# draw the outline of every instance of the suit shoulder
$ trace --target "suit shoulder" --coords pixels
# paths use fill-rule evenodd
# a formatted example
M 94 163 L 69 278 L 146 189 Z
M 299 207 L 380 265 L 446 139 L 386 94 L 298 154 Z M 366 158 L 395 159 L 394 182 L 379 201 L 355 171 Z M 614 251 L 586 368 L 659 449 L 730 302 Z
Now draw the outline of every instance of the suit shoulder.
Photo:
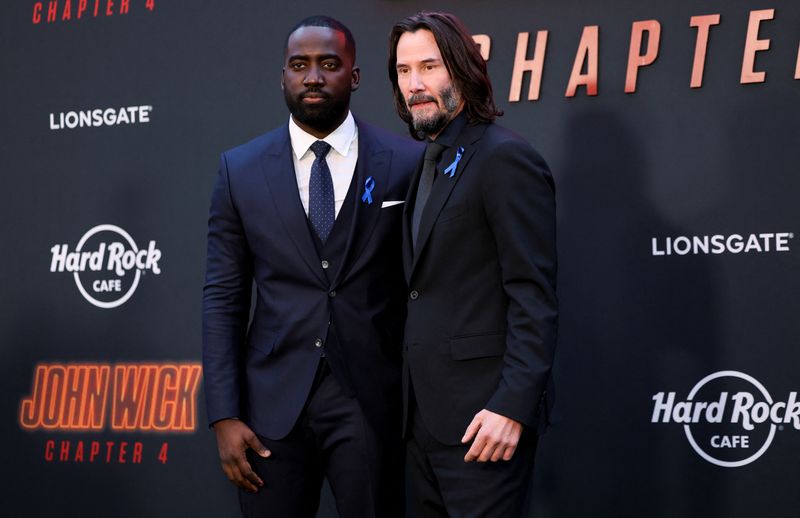
M 265 152 L 271 147 L 288 138 L 288 130 L 286 125 L 284 125 L 258 136 L 242 144 L 227 150 L 222 153 L 229 166 L 232 164 L 250 164 L 257 160 Z
M 483 137 L 484 142 L 482 147 L 488 148 L 491 154 L 495 156 L 498 154 L 520 154 L 529 158 L 536 164 L 548 170 L 546 162 L 540 153 L 522 136 L 512 130 L 498 124 L 493 123 L 488 125 Z
M 528 140 L 519 134 L 512 130 L 496 123 L 492 123 L 488 125 L 483 137 L 485 141 L 489 142 L 493 145 L 500 145 L 506 147 L 513 148 L 519 146 L 533 149 Z

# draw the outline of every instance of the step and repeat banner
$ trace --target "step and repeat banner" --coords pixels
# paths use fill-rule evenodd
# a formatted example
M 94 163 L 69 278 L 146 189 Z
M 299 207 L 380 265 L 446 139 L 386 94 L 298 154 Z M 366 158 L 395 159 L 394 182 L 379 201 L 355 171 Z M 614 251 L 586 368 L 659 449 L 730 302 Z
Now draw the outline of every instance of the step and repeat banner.
M 16 0 L 0 5 L 0 147 L 3 164 L 0 272 L 0 367 L 4 516 L 238 516 L 236 493 L 219 468 L 213 433 L 207 429 L 202 386 L 200 321 L 208 205 L 219 153 L 285 122 L 288 115 L 279 86 L 284 42 L 289 27 L 306 15 L 324 13 L 342 20 L 355 34 L 363 84 L 352 100 L 355 114 L 402 134 L 406 130 L 394 113 L 386 68 L 387 33 L 396 20 L 423 9 L 450 10 L 466 21 L 487 60 L 504 125 L 525 136 L 548 160 L 557 182 L 560 322 L 556 367 L 556 423 L 541 440 L 535 471 L 531 517 L 795 517 L 800 515 L 800 245 L 794 237 L 800 229 L 800 5 L 795 0 L 657 1 L 520 0 L 460 1 L 341 0 L 337 2 L 110 0 Z M 337 516 L 326 490 L 319 516 Z

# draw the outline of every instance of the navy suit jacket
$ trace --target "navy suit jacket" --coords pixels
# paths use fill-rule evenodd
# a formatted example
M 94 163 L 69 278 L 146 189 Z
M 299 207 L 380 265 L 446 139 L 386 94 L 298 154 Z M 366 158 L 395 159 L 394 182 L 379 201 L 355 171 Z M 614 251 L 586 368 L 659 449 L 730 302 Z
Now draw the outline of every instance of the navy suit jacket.
M 344 254 L 336 271 L 324 272 L 299 197 L 287 124 L 221 155 L 218 178 L 212 196 L 209 220 L 206 281 L 203 299 L 203 357 L 208 423 L 239 416 L 261 435 L 276 440 L 285 437 L 293 427 L 307 399 L 324 349 L 331 369 L 348 394 L 357 397 L 367 417 L 378 427 L 399 432 L 401 415 L 400 368 L 406 290 L 402 272 L 401 237 L 403 204 L 382 208 L 383 201 L 405 200 L 409 179 L 422 152 L 421 145 L 357 121 L 359 143 L 355 179 L 355 208 Z M 368 177 L 373 177 L 372 204 L 362 200 Z
M 440 160 L 436 179 L 421 218 L 416 249 L 412 248 L 410 226 L 420 167 L 412 181 L 404 218 L 404 266 L 410 292 L 405 339 L 404 379 L 407 399 L 411 380 L 421 416 L 433 436 L 442 443 L 457 445 L 475 414 L 484 408 L 521 422 L 528 428 L 542 430 L 547 420 L 546 411 L 553 400 L 551 373 L 557 332 L 555 201 L 554 180 L 544 160 L 523 138 L 495 124 L 465 125 Z M 453 163 L 460 147 L 465 148 L 452 177 L 443 170 Z

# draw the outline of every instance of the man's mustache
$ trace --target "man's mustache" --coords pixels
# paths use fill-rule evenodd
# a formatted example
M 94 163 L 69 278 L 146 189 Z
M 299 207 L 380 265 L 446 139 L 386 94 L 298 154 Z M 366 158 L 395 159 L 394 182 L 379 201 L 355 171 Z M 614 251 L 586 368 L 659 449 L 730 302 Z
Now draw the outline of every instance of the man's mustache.
M 299 94 L 299 98 L 302 99 L 307 97 L 328 99 L 331 95 L 319 89 L 313 88 L 309 88 Z
M 427 94 L 415 94 L 408 98 L 407 103 L 409 107 L 414 106 L 412 105 L 428 102 L 432 102 L 436 103 L 436 99 L 432 96 Z

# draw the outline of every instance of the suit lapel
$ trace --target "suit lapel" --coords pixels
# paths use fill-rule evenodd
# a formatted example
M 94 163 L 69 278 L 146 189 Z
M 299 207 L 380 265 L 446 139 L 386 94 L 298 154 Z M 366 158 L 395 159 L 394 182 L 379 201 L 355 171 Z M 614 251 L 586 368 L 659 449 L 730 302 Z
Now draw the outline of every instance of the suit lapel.
M 262 169 L 268 185 L 271 196 L 284 227 L 302 257 L 319 281 L 327 285 L 307 223 L 307 218 L 299 196 L 288 130 L 288 123 L 283 128 L 279 137 L 273 141 L 262 158 Z
M 437 177 L 435 181 L 429 198 L 422 214 L 417 241 L 417 248 L 414 252 L 411 268 L 407 277 L 409 281 L 412 274 L 427 243 L 438 216 L 449 198 L 451 193 L 467 169 L 470 161 L 477 148 L 475 144 L 480 138 L 485 130 L 485 124 L 475 126 L 466 126 L 453 145 L 443 154 L 435 173 Z M 464 147 L 464 151 L 452 178 L 442 172 L 455 160 L 459 147 Z
M 411 234 L 411 227 L 413 212 L 413 206 L 420 179 L 423 162 L 423 158 L 421 156 L 410 182 L 404 205 L 403 212 L 402 237 L 403 241 L 403 263 L 406 280 L 409 283 L 414 257 Z
M 392 151 L 381 147 L 368 130 L 365 125 L 359 124 L 359 133 L 358 158 L 355 171 L 355 207 L 351 225 L 343 257 L 333 282 L 332 289 L 339 285 L 351 266 L 363 251 L 371 236 L 379 217 L 389 178 L 389 172 L 392 156 Z M 374 187 L 371 193 L 372 203 L 362 200 L 366 190 L 366 183 L 370 176 L 374 181 Z

